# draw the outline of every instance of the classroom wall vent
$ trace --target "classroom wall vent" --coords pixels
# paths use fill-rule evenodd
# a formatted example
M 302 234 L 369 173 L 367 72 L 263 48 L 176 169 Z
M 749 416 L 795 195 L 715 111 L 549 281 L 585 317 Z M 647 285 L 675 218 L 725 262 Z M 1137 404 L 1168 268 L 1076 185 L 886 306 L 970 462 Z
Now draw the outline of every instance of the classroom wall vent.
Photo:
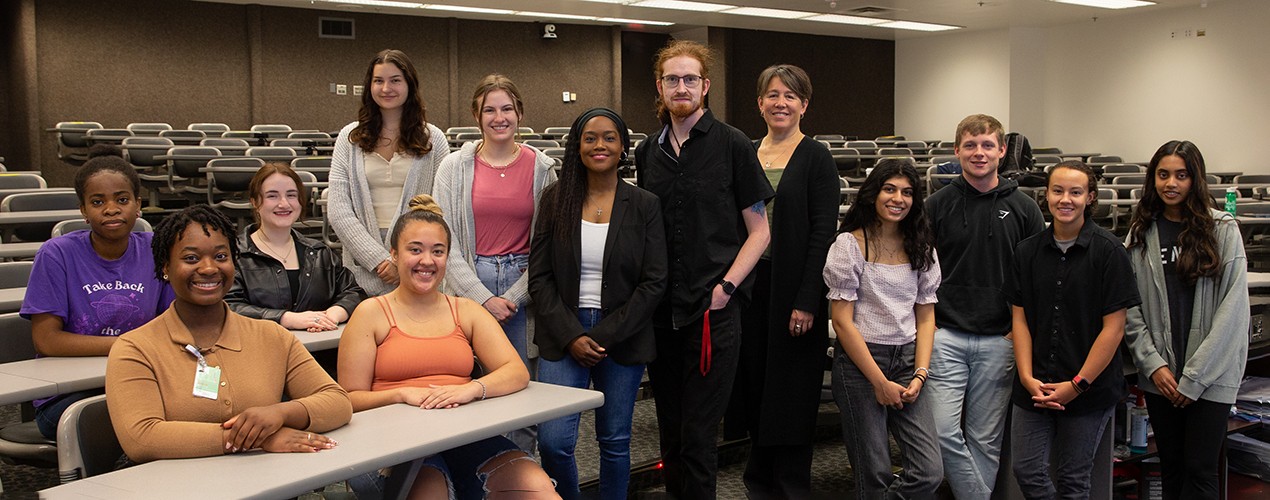
M 880 16 L 897 12 L 897 9 L 880 6 L 864 6 L 855 8 L 849 9 L 844 14 L 862 16 Z
M 319 38 L 355 39 L 355 23 L 353 19 L 343 18 L 339 18 L 319 17 Z

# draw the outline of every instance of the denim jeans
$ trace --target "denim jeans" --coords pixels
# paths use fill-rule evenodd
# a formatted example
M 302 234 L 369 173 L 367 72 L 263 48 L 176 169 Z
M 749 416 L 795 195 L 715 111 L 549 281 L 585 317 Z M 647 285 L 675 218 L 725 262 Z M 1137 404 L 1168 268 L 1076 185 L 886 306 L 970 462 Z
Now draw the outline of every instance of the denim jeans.
M 1026 409 L 1015 406 L 1012 413 L 1011 438 L 1011 454 L 1014 472 L 1024 497 L 1030 500 L 1060 498 L 1070 500 L 1089 499 L 1093 459 L 1105 429 L 1114 411 L 1115 407 L 1069 415 L 1063 411 Z M 1055 462 L 1055 477 L 1051 480 L 1050 473 L 1051 448 Z
M 70 405 L 78 401 L 104 393 L 103 389 L 93 389 L 60 395 L 48 400 L 36 408 L 34 418 L 37 428 L 44 437 L 51 440 L 57 440 L 57 430 L 61 416 Z
M 923 393 L 912 403 L 907 403 L 899 410 L 883 406 L 877 402 L 872 384 L 839 344 L 835 350 L 832 377 L 832 392 L 841 415 L 844 440 L 857 485 L 855 499 L 898 498 L 932 498 L 942 479 L 942 466 L 933 423 L 931 396 Z M 914 373 L 915 343 L 900 345 L 867 344 L 870 354 L 887 379 L 905 386 L 911 382 Z M 900 448 L 903 471 L 897 480 L 892 478 L 888 429 Z
M 529 263 L 527 254 L 510 254 L 498 256 L 485 256 L 477 255 L 474 260 L 476 274 L 486 288 L 496 296 L 503 296 L 526 271 Z M 517 312 L 501 325 L 512 345 L 519 355 L 533 379 L 535 372 L 528 356 L 527 319 L 526 304 L 517 304 L 518 308 Z M 505 435 L 524 451 L 533 456 L 536 440 L 536 425 L 513 431 Z
M 984 335 L 941 327 L 935 333 L 931 359 L 930 374 L 924 393 L 932 403 L 945 474 L 956 498 L 971 499 L 989 498 L 995 484 L 1000 460 L 1001 444 L 1015 372 L 1012 342 L 999 335 Z
M 509 452 L 519 450 L 516 445 L 502 436 L 496 436 L 444 451 L 420 460 L 421 466 L 436 469 L 445 477 L 452 498 L 460 500 L 476 500 L 485 498 L 487 491 L 484 487 L 489 475 L 478 472 L 488 461 Z M 385 497 L 386 493 L 394 495 L 397 493 L 385 491 L 388 479 L 374 471 L 351 478 L 347 481 L 359 500 L 379 500 Z M 414 463 L 408 462 L 392 468 L 392 474 L 405 474 L 409 472 Z M 401 484 L 400 487 L 407 491 L 411 488 L 411 484 Z
M 538 380 L 542 382 L 585 389 L 591 384 L 605 396 L 604 405 L 597 409 L 595 415 L 595 430 L 600 452 L 600 499 L 626 499 L 630 472 L 630 441 L 634 404 L 644 370 L 644 364 L 626 366 L 608 357 L 589 369 L 583 366 L 567 353 L 562 359 L 555 361 L 540 358 L 538 366 Z M 566 500 L 576 499 L 579 495 L 578 474 L 574 453 L 578 434 L 579 414 L 574 414 L 542 423 L 538 428 L 539 447 L 544 470 L 557 482 L 557 492 Z M 579 310 L 578 319 L 584 330 L 588 331 L 601 320 L 601 310 L 588 308 Z

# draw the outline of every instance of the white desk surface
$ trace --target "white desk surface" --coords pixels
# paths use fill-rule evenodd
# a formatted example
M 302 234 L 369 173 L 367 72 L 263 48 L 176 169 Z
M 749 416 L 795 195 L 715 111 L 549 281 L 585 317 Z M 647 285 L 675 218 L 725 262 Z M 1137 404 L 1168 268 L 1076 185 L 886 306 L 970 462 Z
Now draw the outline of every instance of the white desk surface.
M 18 312 L 20 309 L 25 297 L 26 287 L 19 288 L 0 288 L 0 313 Z
M 74 220 L 83 218 L 82 213 L 77 209 L 68 209 L 64 210 L 47 210 L 12 212 L 0 212 L 0 225 L 12 225 L 29 223 L 50 222 L 59 222 L 65 220 Z
M 14 243 L 0 243 L 0 258 L 6 259 L 33 258 L 43 243 L 44 242 L 16 242 Z
M 309 454 L 266 453 L 262 452 L 193 459 L 161 460 L 81 480 L 41 491 L 40 498 L 98 498 L 161 499 L 191 497 L 208 498 L 290 498 L 314 489 L 370 471 L 422 457 L 533 424 L 603 405 L 604 396 L 599 392 L 531 382 L 528 388 L 518 393 L 444 410 L 422 410 L 402 403 L 356 413 L 349 425 L 326 434 L 340 443 L 336 448 Z
M 81 390 L 98 389 L 104 386 L 107 356 L 92 356 L 87 357 L 45 357 L 0 364 L 0 404 L 27 401 Z M 340 325 L 338 329 L 325 332 L 312 333 L 305 331 L 292 331 L 310 352 L 336 348 L 344 325 Z
M 1247 272 L 1247 281 L 1249 289 L 1256 288 L 1261 288 L 1270 287 L 1270 272 Z
M 46 397 L 76 391 L 103 388 L 107 356 L 92 356 L 90 357 L 46 357 L 0 364 L 0 374 L 27 378 L 52 384 L 51 392 L 35 395 L 34 397 Z
M 21 376 L 0 373 L 0 405 L 19 403 L 45 397 L 56 393 L 56 384 L 46 381 L 33 379 Z

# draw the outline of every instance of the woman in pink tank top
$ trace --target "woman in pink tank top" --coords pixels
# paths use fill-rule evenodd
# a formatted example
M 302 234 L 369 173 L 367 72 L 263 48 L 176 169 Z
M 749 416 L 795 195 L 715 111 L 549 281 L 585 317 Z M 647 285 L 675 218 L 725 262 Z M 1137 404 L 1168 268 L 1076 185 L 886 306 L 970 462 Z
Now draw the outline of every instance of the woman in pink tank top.
M 339 352 L 339 382 L 350 394 L 354 412 L 402 402 L 425 410 L 455 407 L 472 401 L 514 393 L 528 386 L 528 372 L 498 323 L 481 305 L 469 299 L 446 296 L 438 288 L 445 275 L 451 235 L 437 204 L 426 194 L 411 199 L 409 211 L 400 216 L 391 234 L 391 261 L 396 265 L 400 283 L 392 292 L 357 307 L 341 338 Z M 446 498 L 451 490 L 460 498 L 479 498 L 500 492 L 541 492 L 531 498 L 553 498 L 554 486 L 539 465 L 507 439 L 499 436 L 443 452 L 426 459 L 410 491 L 410 498 Z M 382 487 L 383 475 L 352 479 L 353 487 Z M 471 378 L 474 353 L 481 361 L 486 373 L 477 379 Z

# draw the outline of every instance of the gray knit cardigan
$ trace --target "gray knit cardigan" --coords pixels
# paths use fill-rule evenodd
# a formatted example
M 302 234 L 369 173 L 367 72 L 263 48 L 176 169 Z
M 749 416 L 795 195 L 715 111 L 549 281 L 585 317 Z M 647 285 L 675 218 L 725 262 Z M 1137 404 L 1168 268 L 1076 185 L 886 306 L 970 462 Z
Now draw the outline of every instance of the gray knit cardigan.
M 358 284 L 371 296 L 383 295 L 395 288 L 381 280 L 375 272 L 375 267 L 389 257 L 387 237 L 381 238 L 366 176 L 363 151 L 349 140 L 349 135 L 359 122 L 355 121 L 344 127 L 338 135 L 333 153 L 328 196 L 328 222 L 342 243 L 342 263 L 351 270 Z M 430 152 L 415 159 L 406 177 L 396 216 L 389 222 L 389 227 L 395 224 L 397 217 L 404 212 L 410 199 L 416 195 L 431 193 L 436 173 L 443 160 L 449 153 L 449 144 L 443 132 L 432 124 L 425 124 L 432 148 Z

